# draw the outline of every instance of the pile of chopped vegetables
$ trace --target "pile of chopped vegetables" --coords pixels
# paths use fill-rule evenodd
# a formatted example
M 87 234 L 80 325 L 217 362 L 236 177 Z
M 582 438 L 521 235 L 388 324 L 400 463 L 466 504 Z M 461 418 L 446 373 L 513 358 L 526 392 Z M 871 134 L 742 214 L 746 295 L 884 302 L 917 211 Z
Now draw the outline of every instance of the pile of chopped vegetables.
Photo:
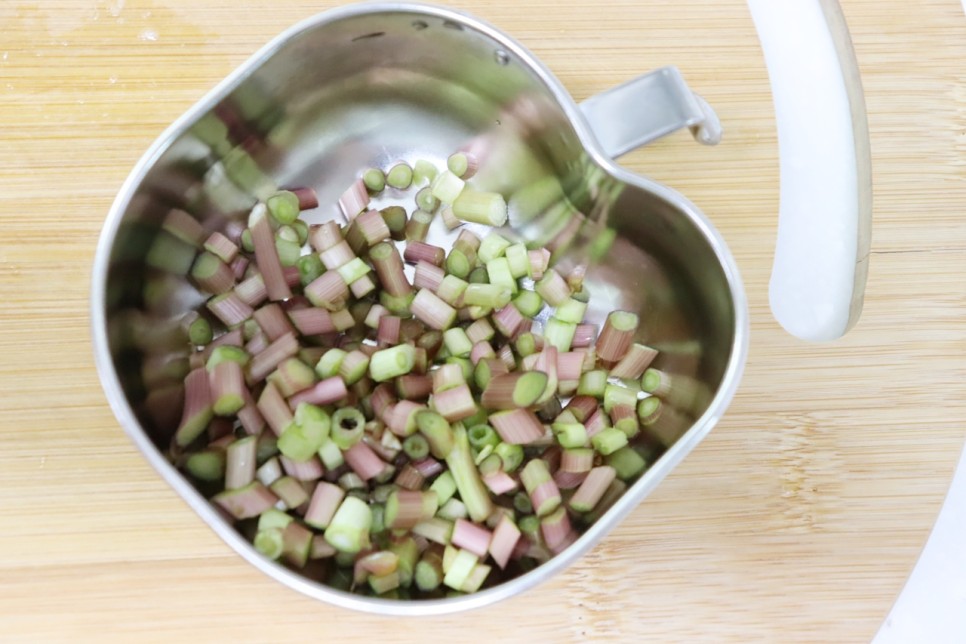
M 456 153 L 442 170 L 425 161 L 365 171 L 338 201 L 347 224 L 306 225 L 299 213 L 319 206 L 312 189 L 281 191 L 253 207 L 246 227 L 235 239 L 218 232 L 204 238 L 190 274 L 197 287 L 212 296 L 186 329 L 195 349 L 186 379 L 183 416 L 172 442 L 171 457 L 252 540 L 257 551 L 338 588 L 387 597 L 425 598 L 474 591 L 530 569 L 566 548 L 648 467 L 650 445 L 661 440 L 662 395 L 670 386 L 670 377 L 650 366 L 658 351 L 634 341 L 639 319 L 633 312 L 613 311 L 600 329 L 584 320 L 588 302 L 581 269 L 563 277 L 550 265 L 550 252 L 515 242 L 494 229 L 480 238 L 463 223 L 500 227 L 507 222 L 507 206 L 501 194 L 476 190 L 467 183 L 477 164 L 468 154 Z M 396 206 L 369 210 L 371 194 L 415 190 L 415 211 Z M 435 218 L 459 235 L 449 250 L 425 242 Z M 405 265 L 415 266 L 411 282 Z

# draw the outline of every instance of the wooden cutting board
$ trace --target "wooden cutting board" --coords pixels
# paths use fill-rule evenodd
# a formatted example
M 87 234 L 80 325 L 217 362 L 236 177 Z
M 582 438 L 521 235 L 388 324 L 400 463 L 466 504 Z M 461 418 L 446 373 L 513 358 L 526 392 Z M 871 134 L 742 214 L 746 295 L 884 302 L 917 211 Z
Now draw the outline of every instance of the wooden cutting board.
M 625 158 L 626 166 L 676 186 L 709 213 L 730 243 L 746 280 L 752 310 L 752 341 L 746 376 L 728 415 L 686 462 L 604 542 L 568 571 L 521 597 L 467 615 L 406 621 L 355 614 L 307 599 L 263 576 L 230 551 L 159 478 L 129 443 L 109 410 L 94 372 L 88 331 L 88 283 L 95 242 L 110 203 L 133 164 L 162 129 L 274 34 L 333 3 L 307 0 L 9 0 L 0 4 L 0 336 L 0 523 L 0 619 L 3 641 L 387 641 L 467 638 L 503 641 L 867 641 L 879 626 L 915 562 L 940 507 L 963 442 L 966 329 L 966 175 L 966 19 L 959 1 L 845 0 L 868 101 L 875 176 L 874 238 L 865 311 L 860 324 L 841 342 L 813 347 L 786 336 L 768 314 L 767 289 L 777 212 L 777 147 L 766 72 L 744 2 L 621 0 L 587 3 L 496 0 L 456 3 L 509 31 L 539 55 L 579 100 L 656 66 L 674 63 L 717 110 L 726 129 L 726 140 L 715 149 L 700 148 L 682 133 Z

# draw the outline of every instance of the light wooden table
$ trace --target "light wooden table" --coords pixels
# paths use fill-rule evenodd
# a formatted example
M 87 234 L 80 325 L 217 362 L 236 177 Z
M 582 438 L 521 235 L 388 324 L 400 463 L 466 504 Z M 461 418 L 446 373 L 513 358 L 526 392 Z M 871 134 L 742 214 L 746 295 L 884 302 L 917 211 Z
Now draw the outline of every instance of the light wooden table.
M 0 5 L 0 388 L 0 641 L 345 641 L 456 638 L 505 641 L 869 640 L 910 572 L 938 510 L 963 441 L 966 328 L 966 154 L 966 24 L 959 1 L 844 0 L 864 77 L 872 135 L 876 199 L 873 251 L 864 317 L 846 340 L 823 346 L 805 345 L 782 333 L 768 313 L 767 292 L 777 206 L 776 142 L 766 73 L 744 2 L 621 0 L 587 3 L 496 0 L 456 3 L 508 30 L 543 58 L 578 100 L 655 66 L 676 62 L 692 85 L 715 106 L 726 128 L 726 141 L 713 150 L 695 146 L 684 133 L 625 158 L 626 166 L 680 188 L 712 216 L 733 248 L 747 283 L 752 313 L 752 345 L 745 380 L 728 416 L 688 460 L 599 547 L 550 583 L 502 605 L 455 617 L 398 622 L 341 611 L 305 598 L 262 576 L 232 553 L 167 487 L 126 440 L 106 404 L 92 365 L 88 326 L 89 271 L 99 228 L 114 195 L 134 162 L 163 128 L 275 33 L 332 3 L 291 0 L 8 0 Z

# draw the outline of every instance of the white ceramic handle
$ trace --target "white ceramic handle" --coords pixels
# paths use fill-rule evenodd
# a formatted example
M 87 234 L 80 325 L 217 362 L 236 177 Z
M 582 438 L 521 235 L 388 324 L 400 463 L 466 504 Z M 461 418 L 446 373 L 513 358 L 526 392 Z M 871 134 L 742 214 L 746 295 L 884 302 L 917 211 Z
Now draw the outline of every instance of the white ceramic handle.
M 762 45 L 771 85 L 777 122 L 780 163 L 780 199 L 778 232 L 769 296 L 773 316 L 790 333 L 805 340 L 822 341 L 838 338 L 853 325 L 861 312 L 871 231 L 871 168 L 866 115 L 858 69 L 845 21 L 836 0 L 747 0 Z

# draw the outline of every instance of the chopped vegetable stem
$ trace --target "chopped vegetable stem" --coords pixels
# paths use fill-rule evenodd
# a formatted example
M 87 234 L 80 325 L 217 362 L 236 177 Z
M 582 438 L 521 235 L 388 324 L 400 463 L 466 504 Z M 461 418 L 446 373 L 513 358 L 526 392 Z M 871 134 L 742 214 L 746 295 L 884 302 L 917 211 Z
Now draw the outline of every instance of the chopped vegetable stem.
M 369 545 L 369 532 L 372 522 L 372 512 L 369 506 L 363 501 L 353 496 L 345 496 L 343 500 L 325 530 L 324 534 L 325 540 L 339 551 L 352 554 L 357 553 Z
M 234 180 L 257 184 L 247 223 L 231 220 L 222 230 L 207 230 L 190 214 L 172 209 L 147 257 L 148 264 L 187 279 L 209 300 L 172 324 L 182 348 L 145 359 L 142 373 L 147 391 L 166 386 L 170 393 L 149 396 L 152 412 L 183 392 L 182 416 L 171 440 L 170 459 L 252 540 L 258 553 L 341 589 L 393 599 L 430 598 L 473 592 L 529 570 L 567 548 L 689 427 L 711 394 L 696 378 L 665 372 L 634 311 L 611 311 L 600 330 L 584 317 L 602 315 L 598 305 L 589 310 L 591 292 L 602 288 L 592 263 L 569 249 L 577 242 L 602 250 L 617 233 L 594 224 L 566 199 L 556 178 L 513 193 L 513 229 L 497 230 L 509 220 L 506 197 L 483 189 L 500 177 L 491 173 L 474 183 L 478 156 L 491 157 L 490 142 L 478 137 L 438 167 L 426 159 L 365 168 L 342 192 L 337 205 L 344 218 L 310 226 L 301 214 L 320 205 L 313 188 L 278 189 L 241 146 L 232 150 L 229 172 Z M 457 231 L 448 247 L 426 243 L 445 229 Z M 407 204 L 375 208 L 374 199 Z M 145 301 L 158 299 L 152 283 Z
M 488 493 L 480 478 L 479 473 L 473 461 L 466 431 L 460 424 L 453 429 L 454 439 L 453 447 L 445 458 L 454 479 L 461 499 L 466 506 L 472 521 L 483 522 L 493 511 L 493 506 Z

